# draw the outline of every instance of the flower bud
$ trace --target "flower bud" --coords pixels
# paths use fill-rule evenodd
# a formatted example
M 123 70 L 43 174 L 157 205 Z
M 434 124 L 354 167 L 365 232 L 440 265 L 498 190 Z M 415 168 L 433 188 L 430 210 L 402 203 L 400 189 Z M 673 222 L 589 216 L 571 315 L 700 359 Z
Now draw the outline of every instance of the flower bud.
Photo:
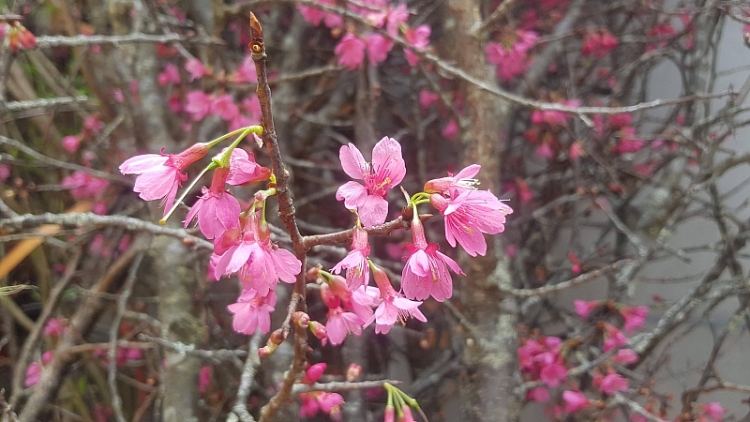
M 362 372 L 362 366 L 358 365 L 359 364 L 351 363 L 347 369 L 346 374 L 346 381 L 349 382 L 353 382 L 357 380 L 361 374 Z
M 303 328 L 307 328 L 309 324 L 310 320 L 310 318 L 308 314 L 304 312 L 300 311 L 297 311 L 292 314 L 291 320 L 292 322 L 293 323 Z
M 315 337 L 316 337 L 321 340 L 327 339 L 327 333 L 326 329 L 324 325 L 316 321 L 310 321 L 308 326 Z
M 328 308 L 334 309 L 340 307 L 340 301 L 338 297 L 334 294 L 331 288 L 327 283 L 323 283 L 320 287 L 320 295 L 322 300 Z
M 258 350 L 258 354 L 261 358 L 270 356 L 275 351 L 278 346 L 274 345 L 266 345 L 265 347 L 261 348 Z
M 277 346 L 281 344 L 285 339 L 284 333 L 282 329 L 280 328 L 275 330 L 274 330 L 268 340 L 267 345 L 272 345 Z
M 312 384 L 318 381 L 324 373 L 327 367 L 327 363 L 319 363 L 310 366 L 306 371 L 303 378 L 302 382 L 306 384 Z
M 328 282 L 328 286 L 329 285 L 333 293 L 342 301 L 347 301 L 351 299 L 352 293 L 349 289 L 345 278 L 334 274 Z

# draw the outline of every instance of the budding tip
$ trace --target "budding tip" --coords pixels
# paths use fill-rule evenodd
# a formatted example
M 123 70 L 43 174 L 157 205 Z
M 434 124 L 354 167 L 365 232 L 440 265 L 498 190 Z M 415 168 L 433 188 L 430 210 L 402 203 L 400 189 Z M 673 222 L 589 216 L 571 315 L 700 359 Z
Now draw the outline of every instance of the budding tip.
M 163 226 L 166 225 L 167 221 L 166 219 L 160 219 L 159 222 L 159 224 Z

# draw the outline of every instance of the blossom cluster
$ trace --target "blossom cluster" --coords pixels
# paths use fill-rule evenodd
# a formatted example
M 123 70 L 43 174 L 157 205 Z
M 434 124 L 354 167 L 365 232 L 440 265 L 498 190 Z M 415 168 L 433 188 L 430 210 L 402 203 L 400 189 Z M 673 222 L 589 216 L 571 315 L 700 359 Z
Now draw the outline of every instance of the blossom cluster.
M 33 48 L 37 46 L 37 40 L 33 33 L 26 28 L 18 21 L 13 21 L 9 22 L 0 22 L 0 41 L 10 48 L 12 52 L 16 52 Z
M 352 70 L 362 67 L 366 55 L 372 67 L 384 62 L 394 46 L 393 38 L 401 36 L 411 47 L 422 50 L 428 46 L 431 30 L 428 25 L 421 25 L 415 28 L 410 27 L 407 23 L 409 15 L 406 4 L 390 5 L 388 0 L 364 0 L 361 5 L 348 4 L 349 11 L 358 14 L 372 26 L 370 31 L 363 33 L 348 32 L 342 36 L 334 50 L 338 58 L 338 64 Z M 298 5 L 298 9 L 305 20 L 317 26 L 323 24 L 332 29 L 332 32 L 341 32 L 345 27 L 343 19 L 339 14 L 328 12 L 309 6 Z M 405 48 L 404 53 L 409 66 L 416 66 L 418 62 L 418 56 L 409 48 Z M 335 0 L 320 0 L 320 5 L 336 6 Z M 384 28 L 387 35 L 371 30 Z

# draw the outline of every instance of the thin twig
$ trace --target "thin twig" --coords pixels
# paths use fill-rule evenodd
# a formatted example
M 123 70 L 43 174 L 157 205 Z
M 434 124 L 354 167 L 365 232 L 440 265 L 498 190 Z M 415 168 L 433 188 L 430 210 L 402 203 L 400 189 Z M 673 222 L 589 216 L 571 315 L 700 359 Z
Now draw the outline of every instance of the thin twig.
M 118 336 L 121 322 L 130 296 L 137 277 L 136 276 L 145 253 L 141 251 L 134 259 L 117 303 L 117 312 L 110 329 L 109 336 L 110 345 L 108 353 L 108 384 L 110 392 L 113 412 L 118 422 L 126 422 L 122 408 L 122 399 L 119 394 L 117 386 L 117 347 L 116 343 Z
M 348 382 L 335 382 L 307 384 L 296 384 L 292 390 L 294 394 L 318 391 L 327 392 L 337 392 L 352 391 L 376 388 L 382 388 L 384 384 L 389 383 L 387 384 L 397 385 L 401 384 L 401 381 L 395 380 L 378 380 L 374 381 Z
M 208 350 L 196 349 L 196 345 L 187 344 L 177 341 L 172 341 L 162 338 L 150 336 L 146 334 L 139 334 L 138 339 L 152 342 L 168 348 L 182 355 L 190 355 L 205 359 L 222 361 L 231 360 L 246 356 L 248 352 L 241 350 L 230 350 L 226 349 Z
M 258 350 L 260 346 L 261 338 L 260 332 L 256 332 L 252 337 L 249 343 L 248 355 L 240 378 L 240 384 L 232 411 L 228 417 L 226 422 L 230 422 L 232 413 L 236 415 L 241 422 L 255 422 L 254 419 L 247 409 L 247 399 L 252 388 L 257 369 L 260 365 L 260 358 L 258 354 Z
M 5 106 L 6 111 L 15 112 L 42 108 L 44 109 L 53 108 L 66 105 L 74 104 L 87 103 L 90 99 L 86 96 L 78 96 L 74 97 L 64 97 L 40 99 L 36 100 L 8 102 Z
M 210 45 L 224 45 L 223 41 L 214 38 L 192 37 L 181 36 L 177 34 L 156 35 L 137 33 L 120 36 L 99 35 L 55 36 L 43 36 L 37 37 L 37 43 L 40 48 L 48 47 L 63 46 L 74 47 L 81 46 L 111 44 L 115 45 L 129 43 L 158 43 L 162 44 L 181 43 L 186 43 Z

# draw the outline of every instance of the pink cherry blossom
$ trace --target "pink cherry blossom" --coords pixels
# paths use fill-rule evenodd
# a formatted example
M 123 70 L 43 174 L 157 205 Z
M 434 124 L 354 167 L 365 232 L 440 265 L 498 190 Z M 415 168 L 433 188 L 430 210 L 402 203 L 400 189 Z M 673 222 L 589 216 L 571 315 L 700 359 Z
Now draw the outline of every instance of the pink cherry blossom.
M 578 141 L 571 143 L 569 150 L 569 156 L 571 160 L 576 160 L 584 154 L 583 146 L 583 142 Z
M 190 82 L 199 79 L 209 74 L 207 70 L 203 65 L 200 60 L 196 59 L 189 59 L 185 64 L 185 69 L 191 76 Z
M 162 72 L 158 75 L 157 79 L 159 86 L 164 86 L 170 84 L 178 84 L 181 82 L 179 70 L 177 66 L 173 64 L 167 64 Z
M 83 124 L 84 134 L 87 136 L 93 136 L 100 132 L 103 129 L 104 125 L 100 118 L 99 114 L 95 113 L 84 118 Z
M 587 408 L 590 404 L 588 399 L 583 393 L 576 391 L 572 391 L 568 390 L 563 392 L 563 399 L 565 403 L 565 412 L 571 413 Z
M 316 415 L 319 411 L 330 416 L 334 420 L 338 414 L 340 419 L 340 407 L 344 402 L 343 398 L 339 393 L 334 393 L 315 391 L 316 392 L 302 393 L 299 395 L 302 402 L 299 412 L 299 416 L 305 418 L 310 418 Z
M 329 309 L 327 316 L 326 331 L 327 329 L 328 338 L 333 346 L 342 344 L 347 334 L 361 335 L 363 322 L 355 313 L 345 311 L 339 307 L 334 309 Z
M 269 179 L 271 174 L 271 170 L 258 164 L 255 160 L 253 153 L 236 147 L 231 153 L 229 167 L 229 175 L 227 179 L 227 183 L 233 186 L 237 186 L 261 181 L 265 181 Z
M 700 406 L 701 410 L 705 413 L 705 415 L 715 422 L 721 422 L 724 414 L 728 411 L 718 402 L 711 402 L 709 403 L 701 404 Z
M 186 103 L 184 109 L 193 121 L 201 121 L 208 115 L 211 109 L 211 99 L 204 91 L 194 90 L 186 94 Z
M 313 384 L 317 382 L 322 376 L 325 372 L 327 368 L 327 363 L 318 363 L 308 367 L 303 376 L 303 379 L 300 381 L 304 384 Z
M 551 363 L 543 367 L 540 373 L 540 379 L 546 384 L 551 387 L 556 387 L 560 385 L 567 378 L 568 372 L 566 368 L 562 365 L 558 363 Z
M 386 28 L 387 32 L 391 37 L 395 37 L 399 35 L 399 27 L 408 20 L 409 14 L 406 4 L 402 3 L 396 7 L 390 10 L 387 16 L 387 23 Z
M 251 56 L 246 56 L 241 64 L 233 75 L 232 80 L 236 83 L 257 83 L 257 74 L 255 64 Z
M 421 25 L 415 29 L 407 28 L 404 34 L 404 39 L 410 44 L 420 50 L 426 48 L 429 43 L 429 39 L 431 32 L 430 26 L 425 25 Z M 416 66 L 419 60 L 418 56 L 410 49 L 405 49 L 405 54 L 407 61 L 412 67 Z
M 270 331 L 270 313 L 274 310 L 276 302 L 276 295 L 273 290 L 269 291 L 266 297 L 259 295 L 257 291 L 250 289 L 243 291 L 239 297 L 237 303 L 228 305 L 227 310 L 234 315 L 233 320 L 233 329 L 237 332 L 252 335 L 259 329 L 264 334 Z
M 342 17 L 337 14 L 325 12 L 317 8 L 306 6 L 298 5 L 298 9 L 306 21 L 311 23 L 316 26 L 319 26 L 321 22 L 324 22 L 327 27 L 332 28 L 344 26 Z M 320 4 L 334 6 L 336 5 L 336 0 L 316 0 Z
M 246 219 L 244 225 L 240 228 L 229 230 L 215 240 L 212 261 L 214 278 L 234 273 L 238 273 L 239 278 L 245 288 L 255 290 L 262 296 L 275 287 L 279 279 L 287 283 L 293 283 L 297 274 L 301 272 L 301 263 L 291 252 L 279 248 L 270 241 L 270 234 L 267 226 L 261 228 L 258 214 L 254 211 Z
M 633 119 L 632 114 L 628 113 L 623 113 L 619 114 L 616 114 L 609 116 L 609 122 L 610 126 L 614 129 L 619 129 L 628 126 L 632 125 Z
M 646 306 L 630 307 L 625 306 L 620 308 L 620 312 L 624 319 L 624 327 L 625 331 L 630 332 L 640 328 L 644 325 L 647 316 L 650 309 Z
M 419 311 L 418 307 L 423 302 L 408 300 L 398 293 L 392 286 L 386 273 L 378 267 L 373 267 L 373 277 L 379 289 L 381 301 L 372 317 L 365 322 L 365 327 L 374 322 L 376 323 L 376 333 L 387 334 L 391 328 L 397 321 L 412 317 L 422 322 L 426 322 L 425 316 Z
M 338 64 L 346 67 L 350 70 L 356 69 L 362 66 L 367 46 L 365 42 L 352 33 L 347 33 L 341 40 L 334 50 L 334 53 L 339 57 Z
M 45 325 L 43 331 L 44 335 L 55 336 L 60 336 L 64 333 L 66 328 L 58 318 L 50 318 Z
M 73 197 L 78 200 L 93 199 L 101 196 L 109 185 L 109 181 L 95 177 L 87 173 L 80 171 L 75 171 L 74 173 L 62 179 L 61 184 L 62 188 L 70 189 Z
M 350 181 L 341 186 L 336 193 L 337 200 L 344 201 L 346 208 L 357 211 L 362 224 L 366 227 L 371 227 L 384 223 L 388 213 L 387 192 L 402 181 L 406 172 L 405 164 L 401 154 L 401 145 L 393 138 L 384 137 L 374 146 L 371 163 L 366 162 L 360 151 L 351 143 L 341 148 L 339 156 L 345 173 L 355 179 L 364 181 L 364 185 Z
M 429 108 L 433 104 L 437 104 L 439 100 L 439 96 L 435 93 L 430 91 L 424 90 L 419 91 L 419 102 L 422 109 L 425 110 Z
M 393 42 L 382 35 L 377 33 L 373 33 L 367 37 L 366 41 L 367 45 L 367 52 L 369 60 L 372 66 L 374 66 L 386 60 L 388 53 L 393 47 Z
M 475 190 L 479 183 L 475 177 L 481 169 L 481 165 L 473 164 L 466 167 L 453 176 L 450 172 L 449 176 L 430 180 L 424 184 L 424 192 L 429 193 L 435 193 L 443 195 L 450 195 L 451 191 Z
M 581 319 L 587 319 L 591 311 L 595 309 L 600 305 L 601 301 L 589 301 L 575 300 L 574 305 L 576 312 Z
M 455 119 L 450 119 L 445 127 L 441 130 L 441 135 L 447 139 L 451 140 L 455 140 L 458 134 L 459 130 L 459 125 Z
M 121 164 L 119 170 L 124 174 L 137 174 L 134 190 L 143 199 L 147 201 L 161 199 L 165 209 L 165 215 L 172 206 L 175 200 L 177 190 L 183 181 L 187 180 L 187 176 L 183 172 L 188 166 L 205 156 L 210 151 L 206 144 L 199 143 L 176 155 L 168 154 L 149 154 L 132 157 Z
M 346 278 L 347 284 L 350 290 L 355 290 L 368 283 L 370 270 L 367 260 L 370 250 L 367 231 L 359 227 L 355 227 L 353 231 L 352 242 L 352 250 L 346 255 L 344 259 L 335 265 L 330 271 L 336 274 L 340 274 L 342 270 L 346 270 Z
M 618 391 L 622 392 L 627 391 L 628 387 L 628 380 L 618 374 L 614 373 L 610 373 L 602 379 L 600 387 L 600 391 L 606 394 L 611 395 Z
M 496 43 L 488 43 L 485 49 L 488 62 L 497 66 L 497 76 L 504 81 L 509 81 L 522 74 L 528 66 L 527 53 L 518 50 L 505 48 L 502 44 Z
M 253 125 L 259 122 L 239 113 L 235 118 L 230 121 L 228 127 L 230 132 L 244 128 Z
M 186 229 L 196 216 L 198 221 L 198 226 L 203 234 L 208 239 L 213 239 L 230 229 L 237 227 L 241 210 L 239 203 L 236 198 L 229 193 L 225 191 L 225 185 L 230 169 L 228 168 L 215 168 L 210 188 L 203 187 L 202 190 L 203 195 L 197 200 L 188 213 L 185 220 L 184 225 Z
M 77 136 L 66 136 L 61 139 L 63 149 L 69 153 L 73 154 L 77 151 L 81 143 L 81 139 Z
M 211 114 L 220 116 L 224 121 L 230 121 L 236 118 L 239 114 L 239 109 L 234 102 L 234 100 L 230 94 L 216 96 L 211 103 L 210 110 Z
M 445 217 L 445 230 L 446 240 L 454 248 L 458 242 L 470 256 L 486 255 L 487 246 L 483 233 L 492 234 L 497 234 L 504 231 L 505 216 L 512 213 L 512 209 L 488 191 L 463 190 L 454 198 L 447 198 L 438 194 L 432 194 L 429 201 Z
M 631 127 L 625 127 L 620 130 L 620 140 L 617 145 L 614 149 L 615 152 L 620 154 L 633 153 L 637 152 L 642 149 L 645 144 L 645 141 L 636 137 L 635 128 Z
M 622 349 L 618 350 L 616 355 L 613 360 L 620 363 L 629 364 L 637 362 L 640 359 L 637 353 L 631 349 Z
M 401 286 L 406 297 L 420 300 L 424 300 L 431 296 L 440 303 L 452 296 L 452 279 L 448 268 L 457 274 L 463 274 L 462 270 L 455 261 L 440 252 L 437 243 L 427 243 L 423 226 L 416 213 L 412 223 L 413 242 L 406 245 L 411 254 L 403 269 Z

